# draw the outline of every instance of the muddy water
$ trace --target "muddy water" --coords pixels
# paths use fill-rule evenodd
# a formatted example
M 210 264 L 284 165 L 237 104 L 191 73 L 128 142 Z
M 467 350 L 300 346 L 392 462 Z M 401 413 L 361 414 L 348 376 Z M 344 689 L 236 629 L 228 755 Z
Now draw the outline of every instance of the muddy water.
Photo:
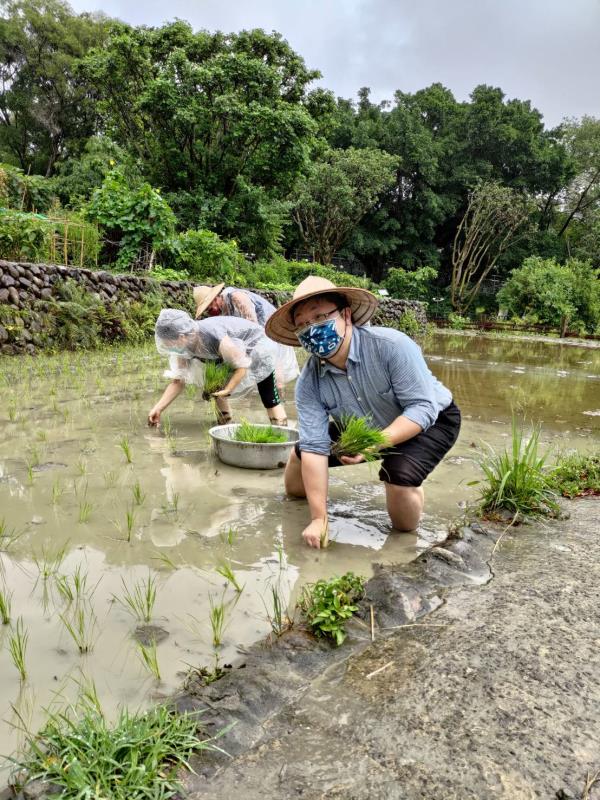
M 211 456 L 207 433 L 212 421 L 211 407 L 188 392 L 170 408 L 161 433 L 146 428 L 146 413 L 164 386 L 163 364 L 151 348 L 0 362 L 0 518 L 6 542 L 12 532 L 19 535 L 0 556 L 0 588 L 12 596 L 12 618 L 21 617 L 29 636 L 26 656 L 27 680 L 22 686 L 9 653 L 10 626 L 0 628 L 0 753 L 7 754 L 20 744 L 14 709 L 35 729 L 44 719 L 44 707 L 57 707 L 75 698 L 82 685 L 92 680 L 108 714 L 122 704 L 134 709 L 175 689 L 188 665 L 214 665 L 215 652 L 209 614 L 211 606 L 225 605 L 225 627 L 218 652 L 221 664 L 240 658 L 246 645 L 269 633 L 273 586 L 291 609 L 302 583 L 350 569 L 369 576 L 372 562 L 406 562 L 442 535 L 475 490 L 465 484 L 479 475 L 475 461 L 484 440 L 495 446 L 506 442 L 512 409 L 525 420 L 543 421 L 543 441 L 562 448 L 597 446 L 600 430 L 600 350 L 536 343 L 508 342 L 439 334 L 423 343 L 433 372 L 452 389 L 466 419 L 459 443 L 426 483 L 427 513 L 418 535 L 390 534 L 376 468 L 368 465 L 331 471 L 331 548 L 321 553 L 303 547 L 299 536 L 307 519 L 305 503 L 283 497 L 281 472 L 242 471 L 222 464 Z M 162 630 L 156 653 L 161 676 L 158 681 L 143 664 L 134 633 L 139 623 L 126 608 L 124 595 L 152 577 L 157 591 L 150 622 Z M 81 655 L 63 620 L 73 623 L 76 607 L 83 608 L 83 638 L 91 650 Z M 265 413 L 256 398 L 236 402 L 236 415 L 262 422 Z M 72 587 L 75 574 L 87 580 L 80 603 L 69 602 L 59 588 L 66 579 Z M 215 569 L 229 564 L 243 589 L 240 595 Z M 296 413 L 290 400 L 287 409 L 292 420 Z

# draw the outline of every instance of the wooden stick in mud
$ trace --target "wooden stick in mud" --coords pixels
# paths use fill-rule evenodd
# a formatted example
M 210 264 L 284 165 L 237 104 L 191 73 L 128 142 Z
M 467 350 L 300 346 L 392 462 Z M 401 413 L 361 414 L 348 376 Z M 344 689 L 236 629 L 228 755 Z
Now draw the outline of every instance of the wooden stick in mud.
M 394 661 L 390 661 L 381 667 L 366 675 L 366 679 L 370 679 L 370 678 L 388 668 L 392 665 L 393 665 Z
M 374 611 L 372 603 L 370 606 L 370 611 L 371 633 L 371 641 L 373 642 L 375 639 L 374 618 Z

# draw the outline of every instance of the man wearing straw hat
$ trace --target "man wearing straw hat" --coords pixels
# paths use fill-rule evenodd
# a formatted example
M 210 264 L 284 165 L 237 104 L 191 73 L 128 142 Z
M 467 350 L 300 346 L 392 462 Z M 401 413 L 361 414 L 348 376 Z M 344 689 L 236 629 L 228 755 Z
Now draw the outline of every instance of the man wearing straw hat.
M 384 482 L 387 508 L 393 527 L 401 531 L 415 530 L 419 522 L 424 502 L 422 483 L 456 441 L 460 428 L 460 411 L 454 403 L 450 392 L 430 371 L 417 344 L 405 334 L 393 329 L 367 325 L 378 304 L 377 298 L 365 289 L 337 286 L 327 279 L 309 275 L 296 289 L 292 300 L 282 306 L 268 319 L 265 330 L 269 337 L 282 344 L 303 347 L 311 355 L 297 381 L 296 396 L 300 438 L 287 463 L 284 476 L 286 492 L 290 495 L 307 498 L 312 520 L 302 533 L 308 545 L 318 548 L 326 538 L 327 520 L 328 467 L 359 463 L 365 459 L 362 455 L 338 459 L 331 455 L 331 445 L 343 417 L 349 415 L 367 418 L 382 431 L 388 443 L 381 451 L 382 465 L 378 477 Z

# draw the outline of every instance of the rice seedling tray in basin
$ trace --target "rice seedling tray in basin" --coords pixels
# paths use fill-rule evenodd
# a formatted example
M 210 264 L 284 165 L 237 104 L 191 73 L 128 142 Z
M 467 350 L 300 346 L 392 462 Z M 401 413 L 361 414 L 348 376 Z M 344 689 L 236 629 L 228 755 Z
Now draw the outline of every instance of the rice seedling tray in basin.
M 214 451 L 220 460 L 229 465 L 249 469 L 275 469 L 284 467 L 291 451 L 299 436 L 298 431 L 291 428 L 273 425 L 255 426 L 265 428 L 272 427 L 274 431 L 286 436 L 286 441 L 273 443 L 258 443 L 238 441 L 234 438 L 237 430 L 241 426 L 237 423 L 215 426 L 209 429 L 209 434 L 212 440 Z

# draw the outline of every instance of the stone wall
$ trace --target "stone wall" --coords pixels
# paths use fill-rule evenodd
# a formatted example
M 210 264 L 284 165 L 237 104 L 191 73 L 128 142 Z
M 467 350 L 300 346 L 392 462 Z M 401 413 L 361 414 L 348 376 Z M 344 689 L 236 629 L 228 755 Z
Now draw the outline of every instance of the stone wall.
M 118 305 L 126 311 L 128 304 L 144 302 L 149 294 L 160 290 L 166 305 L 192 310 L 192 282 L 165 281 L 160 283 L 138 275 L 118 275 L 105 271 L 97 271 L 42 264 L 17 263 L 0 260 L 0 352 L 9 354 L 30 353 L 53 346 L 52 336 L 45 321 L 47 312 L 59 297 L 58 290 L 62 282 L 70 278 L 91 293 L 108 308 Z M 373 320 L 374 324 L 394 325 L 407 310 L 411 310 L 421 325 L 426 323 L 425 305 L 418 302 L 384 298 Z M 275 305 L 279 305 L 290 297 L 289 293 L 257 290 Z

